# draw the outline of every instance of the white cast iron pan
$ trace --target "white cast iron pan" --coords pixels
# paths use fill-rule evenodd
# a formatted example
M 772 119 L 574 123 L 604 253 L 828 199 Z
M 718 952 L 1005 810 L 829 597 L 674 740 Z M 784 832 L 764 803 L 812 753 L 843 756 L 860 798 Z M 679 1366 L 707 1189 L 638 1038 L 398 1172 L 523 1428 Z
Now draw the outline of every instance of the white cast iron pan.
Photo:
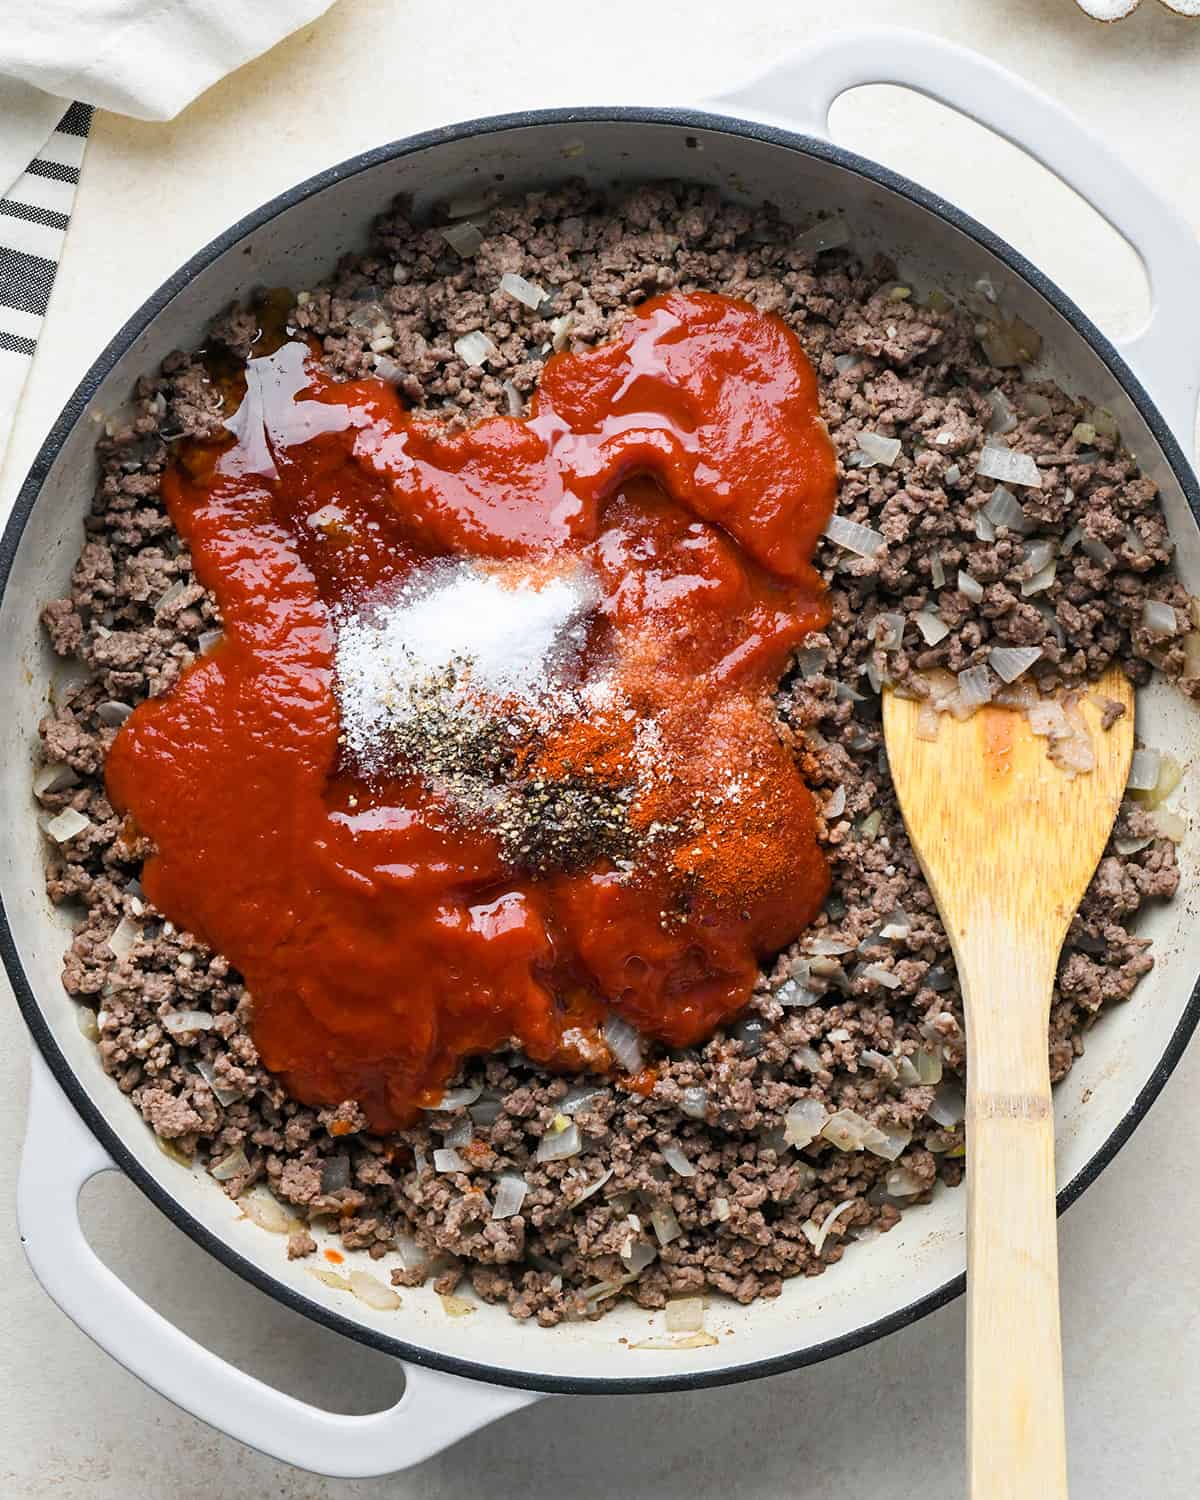
M 1200 362 L 1195 305 L 1200 253 L 1183 223 L 1123 164 L 1054 105 L 984 59 L 920 35 L 878 31 L 817 47 L 722 103 L 726 115 L 643 109 L 559 111 L 478 121 L 386 146 L 313 178 L 241 222 L 199 254 L 145 304 L 93 366 L 40 452 L 3 539 L 0 569 L 2 824 L 3 958 L 39 1050 L 20 1190 L 20 1221 L 32 1266 L 51 1296 L 118 1361 L 195 1415 L 280 1459 L 338 1476 L 373 1475 L 413 1463 L 542 1392 L 629 1392 L 739 1381 L 825 1359 L 913 1321 L 962 1291 L 964 1195 L 947 1191 L 820 1279 L 788 1282 L 780 1300 L 723 1309 L 708 1322 L 723 1333 L 717 1346 L 683 1353 L 629 1349 L 648 1332 L 649 1316 L 634 1308 L 548 1330 L 517 1323 L 496 1307 L 451 1320 L 429 1289 L 407 1292 L 401 1310 L 382 1314 L 323 1286 L 283 1256 L 283 1240 L 244 1221 L 212 1181 L 167 1159 L 81 1035 L 58 974 L 68 929 L 42 893 L 43 848 L 28 787 L 33 746 L 54 665 L 36 623 L 40 603 L 65 591 L 93 484 L 94 415 L 110 415 L 168 350 L 196 345 L 210 316 L 257 285 L 309 286 L 364 237 L 372 215 L 401 191 L 421 205 L 502 177 L 506 188 L 543 186 L 580 172 L 597 181 L 689 176 L 746 199 L 769 199 L 802 224 L 824 209 L 844 212 L 860 248 L 888 250 L 917 284 L 963 290 L 986 274 L 1008 307 L 1042 332 L 1049 374 L 1115 412 L 1125 439 L 1162 492 L 1186 585 L 1200 593 L 1200 492 L 1188 464 Z M 1152 284 L 1153 316 L 1143 333 L 1120 353 L 1051 282 L 983 227 L 915 185 L 826 141 L 828 107 L 847 88 L 870 82 L 900 82 L 947 101 L 1025 147 L 1086 196 L 1143 254 Z M 405 1361 L 410 1379 L 394 1409 L 366 1418 L 312 1409 L 234 1370 L 165 1322 L 97 1261 L 80 1234 L 75 1203 L 83 1181 L 117 1165 L 174 1221 L 228 1266 L 290 1306 Z M 1158 964 L 1130 1002 L 1105 1016 L 1057 1097 L 1060 1205 L 1066 1207 L 1112 1158 L 1164 1083 L 1200 1015 L 1195 944 L 1188 941 L 1182 900 L 1149 918 Z M 1191 715 L 1171 690 L 1151 689 L 1139 707 L 1143 734 L 1187 763 L 1197 743 Z M 1196 840 L 1182 845 L 1185 885 L 1197 886 Z

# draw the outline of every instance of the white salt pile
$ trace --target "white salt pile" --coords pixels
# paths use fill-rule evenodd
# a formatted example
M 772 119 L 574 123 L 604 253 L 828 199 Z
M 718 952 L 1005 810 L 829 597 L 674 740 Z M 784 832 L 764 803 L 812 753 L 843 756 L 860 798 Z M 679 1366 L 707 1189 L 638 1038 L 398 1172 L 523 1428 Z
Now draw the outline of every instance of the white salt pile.
M 345 746 L 363 771 L 381 769 L 394 751 L 396 730 L 436 698 L 444 711 L 448 693 L 460 707 L 489 700 L 494 704 L 535 706 L 557 691 L 564 671 L 586 642 L 586 616 L 596 605 L 596 586 L 590 575 L 578 567 L 545 576 L 483 571 L 468 562 L 435 564 L 390 601 L 344 615 L 339 621 L 335 667 Z

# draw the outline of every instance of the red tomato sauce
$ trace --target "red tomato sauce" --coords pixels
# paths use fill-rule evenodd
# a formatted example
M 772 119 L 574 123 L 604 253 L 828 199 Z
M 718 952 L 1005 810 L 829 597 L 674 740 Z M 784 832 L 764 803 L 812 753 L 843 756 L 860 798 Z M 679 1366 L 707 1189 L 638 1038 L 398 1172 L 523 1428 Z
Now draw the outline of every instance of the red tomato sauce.
M 645 304 L 612 344 L 548 360 L 528 418 L 494 418 L 458 433 L 403 409 L 393 389 L 377 379 L 335 383 L 300 342 L 248 362 L 244 398 L 221 441 L 187 444 L 163 484 L 170 515 L 225 618 L 225 639 L 163 695 L 139 706 L 117 736 L 106 766 L 110 799 L 155 846 L 142 877 L 150 901 L 237 965 L 254 1000 L 253 1035 L 263 1061 L 296 1097 L 314 1106 L 359 1100 L 374 1130 L 395 1129 L 436 1098 L 463 1058 L 510 1044 L 551 1069 L 611 1068 L 600 1028 L 611 1011 L 673 1047 L 696 1043 L 748 1002 L 760 961 L 795 938 L 820 910 L 829 886 L 811 799 L 770 708 L 770 694 L 796 645 L 829 615 L 810 557 L 835 501 L 835 457 L 818 411 L 815 376 L 796 338 L 779 319 L 715 294 L 674 294 Z M 711 823 L 689 826 L 629 870 L 600 857 L 584 868 L 535 873 L 507 865 L 492 830 L 465 823 L 404 764 L 385 777 L 358 775 L 339 749 L 334 609 L 394 589 L 431 559 L 578 560 L 599 584 L 592 633 L 635 643 L 623 661 L 642 713 L 653 715 L 680 771 L 655 805 L 633 806 L 634 822 L 697 807 L 721 778 L 741 777 L 741 801 L 711 801 Z M 570 762 L 571 725 L 542 748 L 545 769 Z M 333 524 L 309 520 L 335 504 Z

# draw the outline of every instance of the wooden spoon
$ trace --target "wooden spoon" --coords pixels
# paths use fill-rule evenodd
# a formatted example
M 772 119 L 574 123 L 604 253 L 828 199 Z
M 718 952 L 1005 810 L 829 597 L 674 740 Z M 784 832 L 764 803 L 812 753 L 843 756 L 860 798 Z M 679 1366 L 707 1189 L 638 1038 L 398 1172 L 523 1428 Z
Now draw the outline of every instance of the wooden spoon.
M 1123 673 L 1113 669 L 1081 703 L 1096 755 L 1095 769 L 1071 779 L 1048 759 L 1046 739 L 1033 735 L 1023 714 L 990 706 L 963 723 L 943 714 L 936 742 L 916 737 L 918 704 L 886 692 L 883 713 L 887 753 L 909 836 L 950 938 L 963 995 L 967 1042 L 966 1130 L 968 1195 L 967 1434 L 969 1493 L 973 1500 L 1060 1500 L 1067 1492 L 1057 1261 L 1053 1117 L 1048 1064 L 1049 1007 L 1061 944 L 1110 834 L 1128 776 L 1133 744 L 1133 691 Z M 1100 727 L 1099 696 L 1124 704 L 1125 712 L 1107 732 Z

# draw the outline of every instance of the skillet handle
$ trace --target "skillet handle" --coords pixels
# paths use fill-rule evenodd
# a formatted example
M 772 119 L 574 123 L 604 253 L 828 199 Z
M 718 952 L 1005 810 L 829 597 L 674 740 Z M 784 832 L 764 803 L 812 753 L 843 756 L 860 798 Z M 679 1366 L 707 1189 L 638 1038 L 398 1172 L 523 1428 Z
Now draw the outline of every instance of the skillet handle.
M 541 1398 L 537 1393 L 490 1386 L 406 1363 L 404 1394 L 391 1409 L 367 1415 L 337 1414 L 306 1404 L 253 1378 L 195 1342 L 148 1306 L 99 1260 L 81 1232 L 77 1202 L 80 1190 L 93 1175 L 117 1168 L 67 1100 L 40 1055 L 34 1053 L 28 1131 L 22 1154 L 18 1186 L 18 1219 L 26 1255 L 39 1282 L 61 1309 L 109 1355 L 176 1405 L 215 1428 L 268 1455 L 300 1468 L 342 1479 L 375 1477 L 413 1466 L 513 1410 Z
M 891 28 L 873 28 L 832 37 L 798 52 L 759 77 L 715 100 L 715 107 L 828 139 L 830 107 L 844 92 L 863 85 L 885 83 L 910 88 L 967 115 L 1035 158 L 1090 203 L 1141 255 L 1150 283 L 1151 314 L 1145 328 L 1119 346 L 1159 406 L 1189 461 L 1194 461 L 1197 396 L 1200 391 L 1200 242 L 1185 220 L 1120 156 L 1054 100 L 986 57 L 927 34 Z

